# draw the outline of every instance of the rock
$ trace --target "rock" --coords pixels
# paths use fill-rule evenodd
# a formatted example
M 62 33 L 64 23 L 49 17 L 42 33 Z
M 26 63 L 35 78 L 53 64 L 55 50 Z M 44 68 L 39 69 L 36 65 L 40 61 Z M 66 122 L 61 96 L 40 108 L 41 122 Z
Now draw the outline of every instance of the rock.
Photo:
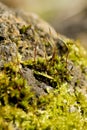
M 86 63 L 87 65 L 86 53 L 85 51 L 78 42 L 72 40 L 58 34 L 55 31 L 49 24 L 40 19 L 37 15 L 25 13 L 26 12 L 11 9 L 0 3 L 0 128 L 3 129 L 21 130 L 26 129 L 56 129 L 58 125 L 52 124 L 54 122 L 54 118 L 59 124 L 59 119 L 64 119 L 60 121 L 66 120 L 65 121 L 65 127 L 57 128 L 60 129 L 64 128 L 66 129 L 72 127 L 72 118 L 73 120 L 73 122 L 80 120 L 79 122 L 83 121 L 83 125 L 85 121 L 84 118 L 84 114 L 86 111 L 79 113 L 78 107 L 83 111 L 83 107 L 87 104 L 84 98 L 87 96 L 87 70 Z M 70 113 L 75 115 L 71 115 L 69 125 L 70 127 L 66 126 L 66 121 L 68 119 L 67 115 L 71 114 Z M 85 97 L 81 97 L 84 93 Z M 82 106 L 79 106 L 80 102 L 81 102 Z M 82 100 L 79 101 L 80 96 Z M 62 125 L 64 122 L 60 122 Z M 84 105 L 82 102 L 85 102 Z M 77 119 L 73 119 L 75 117 Z M 80 119 L 77 117 L 81 117 Z M 75 127 L 78 128 L 80 127 Z
M 35 14 L 31 14 L 18 10 L 14 10 L 7 7 L 1 3 L 0 4 L 0 68 L 1 72 L 4 68 L 4 65 L 9 62 L 19 61 L 19 66 L 21 66 L 21 67 L 20 71 L 22 76 L 26 79 L 29 86 L 32 86 L 32 91 L 33 89 L 36 93 L 36 95 L 48 94 L 46 89 L 52 90 L 57 84 L 51 76 L 41 73 L 39 75 L 39 78 L 37 78 L 38 76 L 35 76 L 35 72 L 36 68 L 30 67 L 28 65 L 26 66 L 23 64 L 22 63 L 27 61 L 30 60 L 34 60 L 34 63 L 38 57 L 43 58 L 49 57 L 47 58 L 52 59 L 55 57 L 56 50 L 57 52 L 57 56 L 58 54 L 61 60 L 63 56 L 64 55 L 68 54 L 68 50 L 67 46 L 65 42 L 67 38 L 63 37 L 56 33 L 54 29 L 47 23 L 41 19 Z M 87 85 L 87 81 L 85 77 L 85 75 L 82 71 L 80 67 L 76 67 L 73 62 L 72 63 L 69 59 L 69 62 L 67 62 L 67 66 L 70 72 L 73 77 L 71 81 L 69 82 L 66 80 L 73 88 L 77 86 L 80 87 L 85 86 Z M 61 82 L 62 81 L 61 76 L 63 74 L 59 74 Z M 44 45 L 47 41 L 48 45 Z M 77 80 L 79 80 L 78 84 L 77 85 Z M 73 69 L 71 71 L 70 67 Z M 42 79 L 40 79 L 41 75 L 42 77 Z M 51 82 L 52 79 L 53 85 Z M 70 62 L 71 62 L 71 64 L 70 66 Z

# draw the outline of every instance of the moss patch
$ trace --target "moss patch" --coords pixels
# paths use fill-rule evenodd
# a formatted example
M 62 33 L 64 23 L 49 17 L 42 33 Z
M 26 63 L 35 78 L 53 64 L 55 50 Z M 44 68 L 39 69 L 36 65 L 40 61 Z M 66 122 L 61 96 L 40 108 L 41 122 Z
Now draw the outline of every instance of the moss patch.
M 14 11 L 6 7 L 0 3 L 0 14 L 1 18 L 0 23 L 0 79 L 0 130 L 11 130 L 15 129 L 22 130 L 87 130 L 87 57 L 86 52 L 77 41 L 70 40 L 59 35 L 47 24 L 42 20 L 33 15 L 29 15 L 20 11 Z
M 59 57 L 56 53 L 54 57 L 50 59 L 41 58 L 36 59 L 36 61 L 32 60 L 22 61 L 11 62 L 6 64 L 4 64 L 4 67 L 0 73 L 0 129 L 6 129 L 10 130 L 16 128 L 20 128 L 24 130 L 32 130 L 39 129 L 43 130 L 50 129 L 58 130 L 56 129 L 63 130 L 70 130 L 74 129 L 78 130 L 82 129 L 86 130 L 87 128 L 87 120 L 86 122 L 87 114 L 87 97 L 78 89 L 73 92 L 71 92 L 69 87 L 69 83 L 72 78 L 72 76 L 70 72 L 67 67 L 68 67 L 68 60 L 70 60 L 74 61 L 76 65 L 79 65 L 82 70 L 85 66 L 86 61 L 84 57 L 80 56 L 80 52 L 79 54 L 81 48 L 79 48 L 74 44 L 69 41 L 68 40 L 67 46 L 69 45 L 70 52 L 66 64 L 66 56 L 62 57 Z M 42 81 L 50 85 L 55 89 L 51 91 L 47 90 L 48 95 L 42 95 L 37 98 L 34 93 L 35 92 L 31 92 L 30 88 L 27 83 L 25 79 L 21 75 L 19 63 L 23 66 L 25 66 L 32 69 L 35 76 L 39 81 Z

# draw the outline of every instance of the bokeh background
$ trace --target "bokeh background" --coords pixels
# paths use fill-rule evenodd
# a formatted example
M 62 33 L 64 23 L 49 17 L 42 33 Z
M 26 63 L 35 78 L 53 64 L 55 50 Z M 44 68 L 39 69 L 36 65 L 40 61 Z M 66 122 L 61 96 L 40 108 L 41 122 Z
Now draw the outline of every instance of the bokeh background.
M 55 29 L 57 32 L 67 36 L 68 37 L 72 38 L 76 40 L 77 39 L 81 42 L 86 49 L 87 49 L 87 0 L 0 0 L 1 1 L 6 4 L 10 6 L 11 7 L 24 9 L 26 11 L 37 13 L 39 15 L 45 20 L 49 22 Z

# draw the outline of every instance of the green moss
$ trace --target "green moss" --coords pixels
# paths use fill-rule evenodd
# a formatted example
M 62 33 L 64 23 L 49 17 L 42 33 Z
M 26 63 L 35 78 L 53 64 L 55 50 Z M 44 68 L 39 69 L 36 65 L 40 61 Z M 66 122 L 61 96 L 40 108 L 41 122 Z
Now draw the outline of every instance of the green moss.
M 52 58 L 47 57 L 46 59 L 44 58 L 37 58 L 35 62 L 34 60 L 21 61 L 21 59 L 15 62 L 11 62 L 4 65 L 4 67 L 0 73 L 0 129 L 11 130 L 15 128 L 13 127 L 19 128 L 23 130 L 86 130 L 87 128 L 87 96 L 76 90 L 75 92 L 70 92 L 69 84 L 67 83 L 71 81 L 72 77 L 67 69 L 66 55 L 59 57 L 56 53 L 54 58 L 50 57 Z M 40 96 L 37 98 L 33 92 L 31 92 L 30 87 L 22 76 L 20 70 L 20 64 L 29 68 L 32 69 L 37 78 L 41 81 L 45 80 L 45 82 L 55 88 L 53 91 L 47 93 L 49 94 Z M 75 65 L 79 65 L 82 69 L 87 66 L 87 62 L 85 54 L 83 54 L 85 51 L 82 52 L 83 48 L 80 48 L 76 42 L 76 46 L 73 42 L 73 41 L 68 40 L 64 42 L 68 45 L 67 46 L 69 51 L 68 60 L 72 60 Z M 24 29 L 23 33 L 24 33 L 26 29 Z
M 13 123 L 17 127 L 28 130 L 43 129 L 41 130 L 50 129 L 58 130 L 56 129 L 62 130 L 62 129 L 66 130 L 75 129 L 79 130 L 84 128 L 84 130 L 86 130 L 87 126 L 87 120 L 86 122 L 87 114 L 87 98 L 83 95 L 81 93 L 77 94 L 77 96 L 74 94 L 70 94 L 67 90 L 67 85 L 65 84 L 63 84 L 61 88 L 59 90 L 55 90 L 54 93 L 51 93 L 47 96 L 43 97 L 39 97 L 38 101 L 35 101 L 35 105 L 33 106 L 31 105 L 28 112 L 26 112 L 22 109 L 15 106 L 14 107 L 10 105 L 2 106 L 0 106 L 0 125 L 3 130 L 4 127 L 4 129 L 8 128 L 8 130 L 12 129 L 14 127 Z
M 87 64 L 87 62 L 86 57 L 87 59 L 87 54 L 84 48 L 83 48 L 77 40 L 76 42 L 72 40 L 67 40 L 66 43 L 68 46 L 69 50 L 69 54 L 68 58 L 74 62 L 74 64 L 78 65 L 82 65 L 86 66 Z
M 20 34 L 24 34 L 27 30 L 31 28 L 31 25 L 27 26 L 24 25 L 20 30 Z

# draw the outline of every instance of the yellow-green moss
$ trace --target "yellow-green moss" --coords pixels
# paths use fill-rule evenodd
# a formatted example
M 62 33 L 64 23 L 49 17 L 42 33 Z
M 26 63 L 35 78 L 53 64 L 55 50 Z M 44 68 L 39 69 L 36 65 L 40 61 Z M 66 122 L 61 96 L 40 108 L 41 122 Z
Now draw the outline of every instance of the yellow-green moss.
M 13 62 L 8 63 L 4 65 L 4 67 L 0 73 L 0 129 L 3 130 L 11 130 L 15 128 L 19 128 L 23 130 L 86 130 L 87 128 L 87 99 L 86 95 L 84 95 L 76 90 L 75 92 L 70 92 L 68 83 L 66 82 L 71 80 L 72 78 L 70 74 L 67 69 L 66 55 L 62 56 L 64 57 L 59 57 L 56 53 L 54 58 L 50 57 L 52 58 L 47 57 L 46 59 L 44 58 L 37 58 L 34 62 L 34 60 L 21 61 L 21 58 L 18 62 L 18 64 Z M 22 66 L 27 66 L 31 68 L 36 76 L 43 79 L 48 83 L 54 88 L 56 88 L 52 91 L 48 90 L 48 94 L 40 96 L 37 98 L 33 92 L 31 92 L 30 88 L 25 80 L 22 76 L 20 72 L 20 62 Z M 74 41 L 68 40 L 66 40 L 65 43 L 67 45 L 69 52 L 67 61 L 68 60 L 72 60 L 75 65 L 79 65 L 81 68 L 86 67 L 87 63 L 85 52 L 76 42 L 74 45 Z

